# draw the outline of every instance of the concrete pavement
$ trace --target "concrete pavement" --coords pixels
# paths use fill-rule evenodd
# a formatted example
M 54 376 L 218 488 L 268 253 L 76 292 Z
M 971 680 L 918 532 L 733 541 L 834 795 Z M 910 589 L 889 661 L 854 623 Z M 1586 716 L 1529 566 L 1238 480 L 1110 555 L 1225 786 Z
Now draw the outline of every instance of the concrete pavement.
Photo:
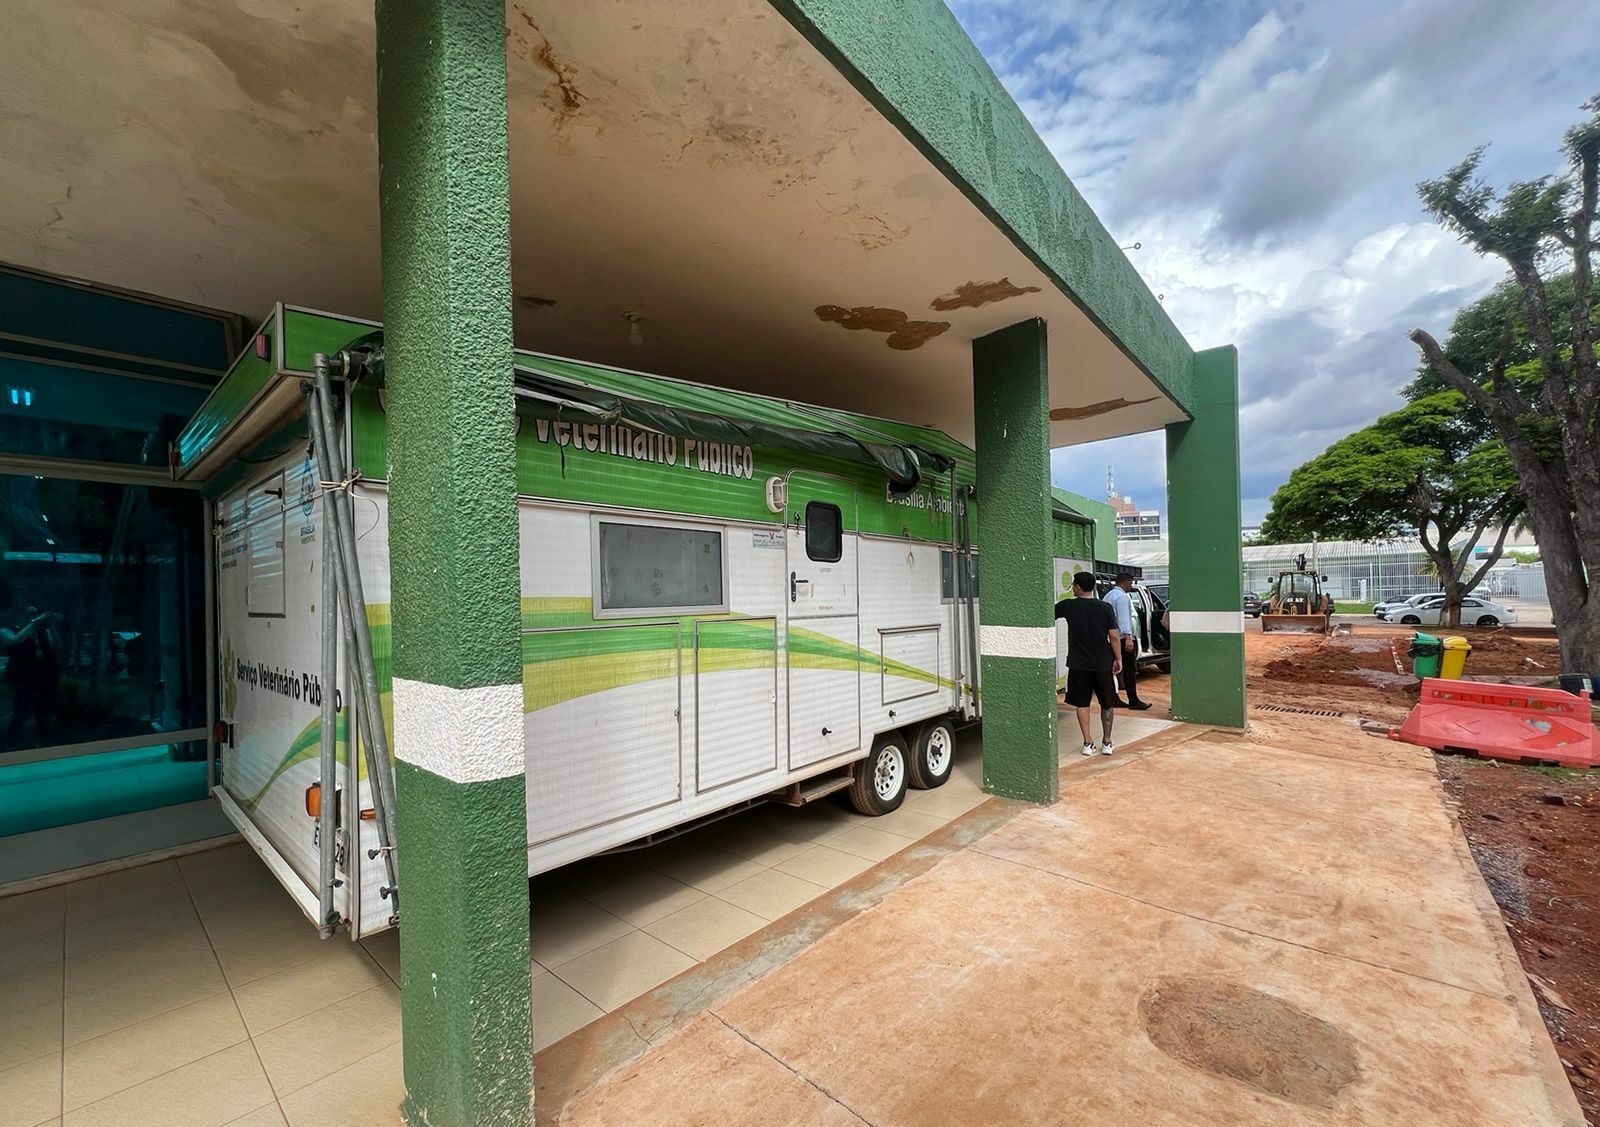
M 662 990 L 586 1040 L 581 1034 L 539 1061 L 544 1076 L 585 1061 L 587 1077 L 566 1096 L 541 1087 L 541 1120 L 565 1123 L 980 1125 L 1346 1124 L 1577 1127 L 1582 1120 L 1494 906 L 1450 815 L 1427 753 L 1367 737 L 1347 722 L 1276 716 L 1246 734 L 1160 735 L 1120 765 L 1064 772 L 1062 803 L 1048 809 L 985 803 L 928 849 L 907 851 L 903 881 L 876 871 L 821 938 L 728 952 L 746 971 Z M 816 916 L 792 922 L 817 936 Z M 671 1019 L 651 1021 L 671 999 Z

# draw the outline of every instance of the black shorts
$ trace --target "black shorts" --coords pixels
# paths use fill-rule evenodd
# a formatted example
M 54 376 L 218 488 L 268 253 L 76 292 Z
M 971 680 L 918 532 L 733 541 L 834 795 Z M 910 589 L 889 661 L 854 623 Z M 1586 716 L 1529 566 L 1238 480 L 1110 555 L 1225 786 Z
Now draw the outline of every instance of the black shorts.
M 1089 706 L 1092 700 L 1097 698 L 1103 710 L 1112 708 L 1117 698 L 1114 676 L 1111 670 L 1068 670 L 1065 691 L 1066 703 L 1077 708 Z

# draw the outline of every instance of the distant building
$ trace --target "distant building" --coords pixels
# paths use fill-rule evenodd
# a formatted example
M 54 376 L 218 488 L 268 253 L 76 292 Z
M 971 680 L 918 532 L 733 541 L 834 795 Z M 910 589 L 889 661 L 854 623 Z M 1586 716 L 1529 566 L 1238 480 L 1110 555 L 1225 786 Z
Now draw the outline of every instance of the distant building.
M 1156 510 L 1132 510 L 1117 512 L 1117 532 L 1120 541 L 1146 541 L 1159 540 L 1163 538 L 1160 512 Z
M 1243 590 L 1267 593 L 1280 570 L 1294 569 L 1297 557 L 1304 554 L 1309 562 L 1314 552 L 1319 571 L 1328 577 L 1327 589 L 1336 600 L 1360 603 L 1395 600 L 1440 589 L 1428 557 L 1416 540 L 1401 539 L 1386 541 L 1323 541 L 1319 543 L 1245 544 L 1242 553 Z M 1526 609 L 1533 604 L 1547 604 L 1542 564 L 1523 564 L 1506 555 L 1483 578 L 1477 592 L 1492 599 L 1509 601 Z M 1147 583 L 1168 580 L 1169 544 L 1163 540 L 1122 545 L 1120 561 L 1140 567 Z
M 1119 541 L 1139 541 L 1162 540 L 1162 517 L 1158 510 L 1140 510 L 1130 496 L 1120 495 L 1116 489 L 1112 467 L 1108 464 L 1106 484 L 1106 503 L 1116 511 L 1116 530 Z

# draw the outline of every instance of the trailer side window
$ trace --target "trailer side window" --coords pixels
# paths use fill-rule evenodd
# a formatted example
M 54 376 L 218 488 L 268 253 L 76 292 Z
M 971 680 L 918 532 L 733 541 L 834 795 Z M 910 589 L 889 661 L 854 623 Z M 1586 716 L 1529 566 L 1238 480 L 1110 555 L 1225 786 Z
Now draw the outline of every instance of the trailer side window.
M 252 490 L 246 496 L 244 513 L 247 523 L 244 534 L 247 563 L 245 598 L 247 615 L 251 617 L 284 617 L 286 609 L 284 482 L 283 475 L 277 474 Z
M 812 501 L 807 503 L 805 511 L 806 539 L 806 550 L 808 558 L 814 561 L 830 563 L 839 561 L 842 556 L 842 513 L 838 506 L 831 503 Z
M 722 531 L 708 529 L 598 521 L 596 537 L 597 573 L 597 616 L 659 611 L 705 613 L 726 610 Z
M 941 595 L 943 602 L 955 601 L 958 584 L 961 598 L 977 595 L 979 585 L 978 576 L 978 555 L 971 555 L 971 573 L 970 580 L 962 565 L 962 556 L 950 550 L 942 550 L 941 555 Z

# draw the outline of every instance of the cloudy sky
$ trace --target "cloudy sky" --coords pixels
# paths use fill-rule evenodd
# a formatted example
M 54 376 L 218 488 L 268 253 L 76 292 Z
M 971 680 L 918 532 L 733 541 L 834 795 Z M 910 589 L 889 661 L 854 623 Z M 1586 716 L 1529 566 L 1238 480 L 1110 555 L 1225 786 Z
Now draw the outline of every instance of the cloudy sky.
M 1244 521 L 1258 523 L 1273 491 L 1296 465 L 1398 404 L 1397 390 L 1414 375 L 1417 353 L 1404 334 L 1418 325 L 1442 336 L 1453 313 L 1503 276 L 1421 215 L 1413 185 L 1446 169 L 1478 144 L 1492 143 L 1485 171 L 1496 181 L 1560 171 L 1559 136 L 1600 88 L 1600 4 L 1590 0 L 1347 0 L 1298 4 L 1224 0 L 946 0 L 1076 184 L 1121 244 L 1142 243 L 1129 257 L 1195 348 L 1234 342 L 1241 350 Z M 1055 452 L 1056 483 L 1098 498 L 1108 462 L 1115 464 L 1118 488 L 1144 506 L 1165 509 L 1163 439 L 1148 435 Z

